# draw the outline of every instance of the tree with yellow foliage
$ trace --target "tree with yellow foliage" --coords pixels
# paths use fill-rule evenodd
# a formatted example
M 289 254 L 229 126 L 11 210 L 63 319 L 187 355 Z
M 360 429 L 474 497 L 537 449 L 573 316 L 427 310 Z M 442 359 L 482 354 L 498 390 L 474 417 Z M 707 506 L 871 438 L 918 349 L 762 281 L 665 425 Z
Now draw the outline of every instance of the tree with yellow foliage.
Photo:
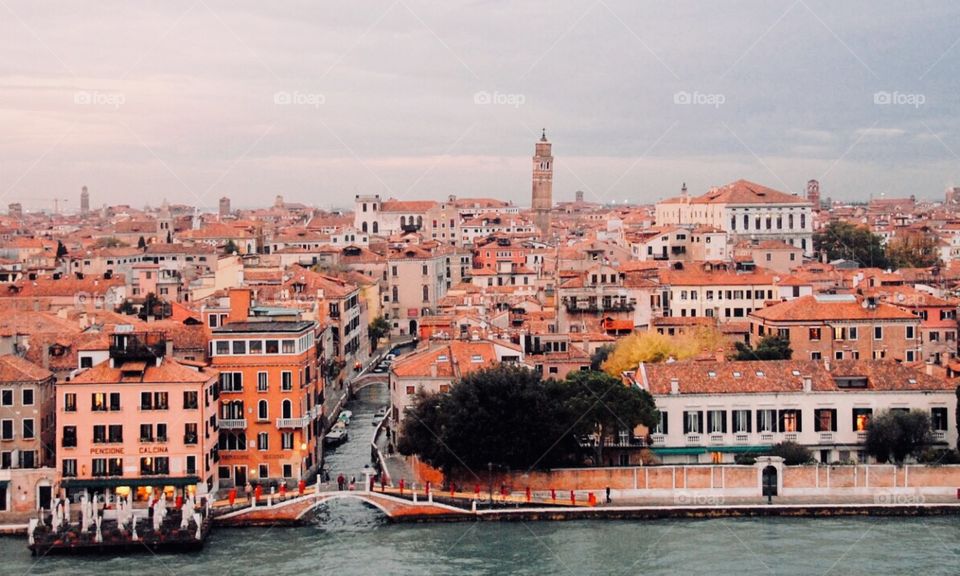
M 602 369 L 612 376 L 619 377 L 623 372 L 636 370 L 641 362 L 650 363 L 662 362 L 672 358 L 677 361 L 696 357 L 703 354 L 713 354 L 720 350 L 726 350 L 729 345 L 722 333 L 717 328 L 704 326 L 696 329 L 687 334 L 679 336 L 668 336 L 652 331 L 634 333 L 619 340 L 613 350 L 602 365 Z

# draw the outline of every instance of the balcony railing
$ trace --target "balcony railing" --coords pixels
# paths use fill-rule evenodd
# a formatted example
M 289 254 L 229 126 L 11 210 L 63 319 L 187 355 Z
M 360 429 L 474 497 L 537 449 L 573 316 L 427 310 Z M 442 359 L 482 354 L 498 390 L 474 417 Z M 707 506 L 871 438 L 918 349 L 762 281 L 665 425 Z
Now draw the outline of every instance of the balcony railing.
M 664 446 L 666 443 L 666 437 L 662 434 L 653 434 L 651 437 L 651 442 L 653 446 Z
M 759 436 L 761 443 L 772 443 L 774 439 L 774 434 L 769 432 L 761 432 Z
M 276 422 L 278 429 L 291 428 L 302 428 L 308 426 L 311 420 L 311 416 L 307 415 L 299 418 L 278 418 Z
M 856 437 L 857 435 L 857 442 L 860 443 L 866 443 L 867 437 L 867 432 L 863 431 L 864 432 L 857 432 Z
M 701 436 L 698 434 L 686 434 L 686 445 L 700 445 L 701 441 Z
M 946 441 L 946 431 L 942 430 L 936 430 L 932 432 L 933 440 L 937 442 L 941 442 Z
M 725 443 L 725 439 L 723 434 L 711 434 L 709 437 L 710 444 L 717 445 L 721 445 Z
M 246 419 L 221 419 L 218 421 L 220 428 L 225 429 L 247 429 L 247 423 Z
M 735 435 L 735 443 L 741 445 L 749 444 L 750 440 L 750 434 L 743 434 L 739 433 Z
M 568 312 L 576 312 L 591 313 L 605 311 L 619 312 L 620 311 L 628 312 L 634 310 L 636 306 L 636 299 L 631 298 L 626 300 L 614 299 L 605 303 L 601 300 L 594 301 L 575 298 L 576 297 L 567 297 L 562 301 Z
M 832 432 L 821 432 L 819 435 L 819 439 L 820 443 L 832 443 L 834 440 L 834 436 Z

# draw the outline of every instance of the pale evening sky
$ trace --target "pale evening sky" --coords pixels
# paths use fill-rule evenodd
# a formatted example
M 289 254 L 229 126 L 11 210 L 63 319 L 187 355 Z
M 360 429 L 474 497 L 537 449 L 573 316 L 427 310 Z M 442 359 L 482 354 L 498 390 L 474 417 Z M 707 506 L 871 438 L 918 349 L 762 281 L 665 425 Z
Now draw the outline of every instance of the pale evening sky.
M 157 2 L 0 0 L 0 207 L 17 200 L 30 209 L 49 208 L 53 197 L 70 198 L 66 210 L 76 210 L 81 185 L 90 187 L 93 203 L 159 204 L 163 198 L 213 209 L 220 195 L 231 196 L 234 206 L 268 205 L 275 195 L 323 207 L 349 206 L 354 193 L 376 193 L 405 199 L 484 195 L 529 204 L 530 154 L 543 126 L 557 155 L 554 200 L 568 200 L 581 188 L 589 200 L 645 202 L 676 194 L 684 180 L 693 194 L 742 177 L 788 192 L 801 192 L 807 179 L 820 178 L 823 197 L 861 199 L 880 194 L 940 198 L 946 185 L 960 184 L 960 29 L 960 4 L 955 2 L 705 1 L 454 1 L 392 0 L 328 1 L 176 0 Z

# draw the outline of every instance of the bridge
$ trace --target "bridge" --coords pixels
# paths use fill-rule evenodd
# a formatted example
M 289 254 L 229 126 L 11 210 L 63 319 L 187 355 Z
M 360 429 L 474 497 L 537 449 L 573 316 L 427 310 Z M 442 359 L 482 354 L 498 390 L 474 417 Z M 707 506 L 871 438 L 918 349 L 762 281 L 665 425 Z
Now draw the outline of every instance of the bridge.
M 356 491 L 322 490 L 314 490 L 283 499 L 274 499 L 274 495 L 262 497 L 256 505 L 247 504 L 239 508 L 229 507 L 222 507 L 214 512 L 217 525 L 236 526 L 287 525 L 308 524 L 310 512 L 328 502 L 336 500 L 355 500 L 363 502 L 376 508 L 392 521 L 441 520 L 448 519 L 452 520 L 472 517 L 474 512 L 453 506 L 433 501 L 432 496 L 424 496 L 422 500 L 416 496 L 410 499 L 393 494 L 393 489 L 387 489 L 381 492 L 365 490 Z

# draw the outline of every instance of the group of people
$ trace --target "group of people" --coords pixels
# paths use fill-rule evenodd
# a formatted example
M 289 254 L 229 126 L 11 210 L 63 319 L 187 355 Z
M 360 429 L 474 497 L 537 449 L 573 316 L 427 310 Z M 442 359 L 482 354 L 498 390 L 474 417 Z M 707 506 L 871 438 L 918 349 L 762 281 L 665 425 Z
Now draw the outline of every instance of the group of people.
M 348 488 L 351 492 L 356 489 L 356 478 L 355 476 L 351 478 L 347 486 L 347 481 L 345 476 L 342 473 L 337 476 L 338 491 L 342 491 Z

